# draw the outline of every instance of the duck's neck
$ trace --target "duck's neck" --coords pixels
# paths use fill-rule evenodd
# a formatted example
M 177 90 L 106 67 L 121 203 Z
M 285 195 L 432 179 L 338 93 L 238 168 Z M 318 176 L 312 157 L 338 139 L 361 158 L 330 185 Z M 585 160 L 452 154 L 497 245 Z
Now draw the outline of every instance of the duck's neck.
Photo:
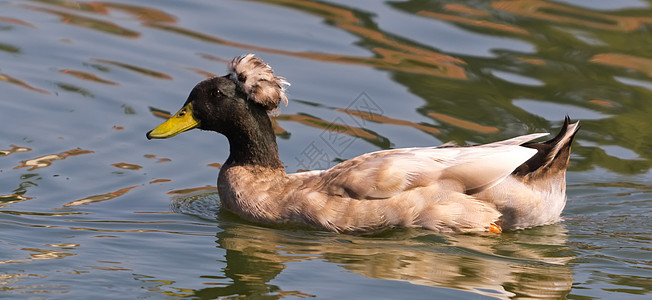
M 257 166 L 274 169 L 278 169 L 284 172 L 284 167 L 279 157 L 276 139 L 271 122 L 268 115 L 265 113 L 253 116 L 254 122 L 248 122 L 247 126 L 241 126 L 238 131 L 233 132 L 227 136 L 230 146 L 230 154 L 224 166 L 242 166 L 244 165 Z

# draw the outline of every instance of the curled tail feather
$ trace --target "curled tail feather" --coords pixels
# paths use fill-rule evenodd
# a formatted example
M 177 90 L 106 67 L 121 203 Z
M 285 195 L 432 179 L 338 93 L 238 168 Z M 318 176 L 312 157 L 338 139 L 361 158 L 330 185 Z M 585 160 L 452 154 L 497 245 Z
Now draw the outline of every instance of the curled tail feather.
M 570 117 L 566 116 L 564 123 L 559 133 L 552 139 L 542 143 L 525 143 L 520 146 L 536 149 L 538 153 L 514 170 L 513 175 L 525 177 L 523 176 L 535 177 L 540 176 L 548 172 L 565 172 L 570 156 L 570 148 L 574 137 L 580 128 L 579 121 L 575 123 L 571 123 Z

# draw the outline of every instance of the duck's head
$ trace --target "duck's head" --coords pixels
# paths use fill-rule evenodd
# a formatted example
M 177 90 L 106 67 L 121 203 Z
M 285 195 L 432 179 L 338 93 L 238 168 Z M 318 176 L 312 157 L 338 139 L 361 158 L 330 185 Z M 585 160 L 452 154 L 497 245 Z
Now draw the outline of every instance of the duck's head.
M 226 135 L 242 134 L 241 130 L 246 130 L 254 126 L 260 118 L 268 119 L 267 114 L 271 111 L 275 111 L 281 102 L 287 105 L 287 98 L 285 94 L 285 88 L 290 85 L 284 78 L 276 76 L 270 66 L 252 54 L 234 58 L 228 65 L 228 74 L 224 76 L 211 78 L 198 83 L 191 92 L 182 108 L 165 122 L 147 133 L 147 139 L 159 139 L 172 137 L 182 132 L 195 128 L 216 131 Z

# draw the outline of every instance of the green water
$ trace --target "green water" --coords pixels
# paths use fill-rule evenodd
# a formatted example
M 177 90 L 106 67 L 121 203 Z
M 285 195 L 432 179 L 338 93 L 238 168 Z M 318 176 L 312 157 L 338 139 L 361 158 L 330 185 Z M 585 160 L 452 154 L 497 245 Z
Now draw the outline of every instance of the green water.
M 608 299 L 649 298 L 652 291 L 652 1 L 357 1 L 139 1 L 109 2 L 0 0 L 0 298 L 54 299 L 121 298 L 242 298 L 399 299 L 539 298 Z M 574 143 L 568 175 L 568 199 L 563 223 L 501 234 L 438 235 L 419 229 L 395 229 L 371 236 L 353 236 L 294 228 L 269 228 L 249 223 L 220 209 L 215 187 L 218 169 L 229 153 L 226 138 L 210 132 L 192 131 L 169 140 L 147 141 L 144 134 L 181 106 L 193 85 L 209 76 L 225 74 L 227 60 L 244 53 L 255 53 L 291 82 L 290 102 L 275 119 L 280 155 L 288 170 L 324 168 L 363 153 L 389 148 L 438 145 L 444 142 L 484 143 L 532 132 L 556 132 L 566 114 L 583 125 Z

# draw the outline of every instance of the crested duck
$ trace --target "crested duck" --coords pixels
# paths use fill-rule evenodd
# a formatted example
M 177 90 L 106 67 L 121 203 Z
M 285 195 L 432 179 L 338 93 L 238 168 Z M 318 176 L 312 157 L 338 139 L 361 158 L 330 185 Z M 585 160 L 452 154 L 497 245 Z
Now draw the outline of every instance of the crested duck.
M 579 128 L 579 122 L 572 123 L 567 116 L 558 135 L 545 142 L 531 142 L 547 133 L 535 133 L 482 145 L 461 146 L 446 144 L 441 146 L 384 150 L 360 155 L 325 170 L 288 174 L 279 158 L 278 149 L 269 114 L 277 109 L 281 102 L 287 105 L 285 90 L 289 83 L 283 78 L 275 75 L 270 66 L 252 54 L 234 58 L 228 65 L 228 75 L 203 80 L 194 87 L 182 108 L 165 122 L 147 133 L 147 139 L 167 138 L 194 128 L 215 131 L 227 136 L 231 153 L 219 172 L 217 188 L 224 208 L 248 220 L 264 224 L 285 223 L 302 223 L 319 229 L 337 232 L 369 232 L 391 227 L 420 227 L 443 233 L 513 230 L 558 222 L 566 201 L 566 187 L 565 176 L 572 140 Z

